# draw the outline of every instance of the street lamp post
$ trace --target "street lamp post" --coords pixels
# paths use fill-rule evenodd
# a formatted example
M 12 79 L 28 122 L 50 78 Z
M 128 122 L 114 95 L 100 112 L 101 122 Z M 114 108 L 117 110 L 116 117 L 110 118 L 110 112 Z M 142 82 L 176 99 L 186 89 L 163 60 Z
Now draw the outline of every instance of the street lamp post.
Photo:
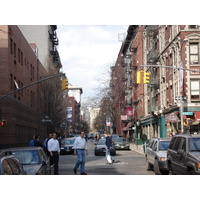
M 180 93 L 179 91 L 180 97 L 180 104 L 179 109 L 181 126 L 180 133 L 183 133 L 184 129 L 183 124 L 183 100 L 182 102 L 183 98 L 183 94 L 182 96 L 183 92 L 183 71 L 182 56 L 182 48 L 184 43 L 188 41 L 187 37 L 186 39 L 185 37 L 183 40 L 182 46 L 181 44 L 179 55 L 180 55 L 180 70 L 179 68 L 180 77 L 179 81 L 180 87 Z

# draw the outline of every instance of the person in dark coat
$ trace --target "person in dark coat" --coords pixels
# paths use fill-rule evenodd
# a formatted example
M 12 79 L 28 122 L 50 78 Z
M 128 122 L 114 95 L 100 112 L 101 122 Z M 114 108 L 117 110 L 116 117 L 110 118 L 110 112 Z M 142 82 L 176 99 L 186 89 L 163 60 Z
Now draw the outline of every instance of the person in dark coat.
M 146 147 L 147 137 L 145 133 L 143 133 L 141 137 L 141 141 L 142 139 L 144 154 L 146 150 Z
M 115 160 L 110 154 L 110 150 L 112 146 L 112 140 L 105 131 L 104 135 L 106 139 L 106 143 L 105 141 L 106 147 L 106 158 L 109 164 L 112 164 Z

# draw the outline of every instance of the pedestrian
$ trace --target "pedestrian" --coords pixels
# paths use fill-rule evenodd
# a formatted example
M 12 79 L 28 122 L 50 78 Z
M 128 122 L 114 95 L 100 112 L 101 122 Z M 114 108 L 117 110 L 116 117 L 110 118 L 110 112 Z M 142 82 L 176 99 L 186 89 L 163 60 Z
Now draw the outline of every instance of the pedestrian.
M 85 133 L 83 132 L 81 132 L 80 136 L 75 139 L 73 147 L 74 151 L 74 154 L 77 155 L 78 159 L 74 168 L 74 174 L 77 174 L 77 170 L 79 167 L 80 165 L 80 174 L 83 175 L 87 175 L 87 173 L 85 171 L 85 151 L 87 156 L 88 154 L 88 152 L 85 137 L 84 139 Z
M 53 133 L 53 137 L 49 140 L 47 144 L 48 146 L 48 150 L 50 153 L 50 165 L 52 166 L 54 163 L 54 175 L 59 175 L 58 170 L 58 165 L 60 153 L 60 146 L 58 140 L 55 138 L 57 138 L 57 134 L 55 133 Z
M 143 150 L 145 154 L 146 151 L 146 147 L 147 137 L 145 133 L 143 133 L 141 137 L 141 138 L 143 145 Z
M 34 146 L 35 135 L 33 135 L 33 139 L 29 142 L 29 146 L 32 147 Z
M 109 164 L 111 164 L 115 161 L 114 157 L 111 156 L 110 151 L 112 147 L 112 139 L 110 138 L 106 132 L 104 134 L 106 140 L 105 145 L 106 143 L 106 158 Z
M 50 156 L 50 154 L 48 150 L 48 141 L 52 138 L 52 134 L 50 133 L 49 135 L 45 140 L 43 144 L 44 150 L 47 156 Z
M 42 143 L 39 139 L 39 136 L 35 135 L 34 144 L 34 146 L 42 147 Z

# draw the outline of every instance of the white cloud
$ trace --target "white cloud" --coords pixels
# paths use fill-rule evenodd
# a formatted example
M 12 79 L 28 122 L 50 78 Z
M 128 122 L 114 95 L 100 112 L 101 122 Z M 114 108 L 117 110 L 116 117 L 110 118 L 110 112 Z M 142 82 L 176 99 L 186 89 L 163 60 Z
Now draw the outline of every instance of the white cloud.
M 83 97 L 89 96 L 94 93 L 93 89 L 98 87 L 98 82 L 97 80 L 100 75 L 100 69 L 104 66 L 111 66 L 116 59 L 121 46 L 121 42 L 118 42 L 118 34 L 126 32 L 125 29 L 129 26 L 69 26 L 58 26 L 57 30 L 59 41 L 59 46 L 58 48 L 62 63 L 63 67 L 63 72 L 65 72 L 69 80 L 72 84 L 83 88 Z

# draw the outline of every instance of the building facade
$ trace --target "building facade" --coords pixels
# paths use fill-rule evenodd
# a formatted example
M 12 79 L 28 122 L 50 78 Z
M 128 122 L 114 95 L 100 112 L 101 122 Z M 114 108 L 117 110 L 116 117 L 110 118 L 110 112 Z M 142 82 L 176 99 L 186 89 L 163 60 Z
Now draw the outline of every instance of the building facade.
M 131 106 L 133 109 L 133 117 L 130 121 L 133 125 L 134 134 L 136 139 L 140 139 L 141 133 L 146 133 L 148 138 L 157 137 L 169 137 L 171 132 L 177 133 L 188 132 L 200 132 L 199 122 L 200 122 L 199 112 L 200 106 L 200 99 L 199 95 L 200 91 L 199 81 L 200 83 L 199 36 L 200 26 L 196 25 L 143 25 L 136 26 L 130 25 L 128 31 L 127 37 L 124 43 L 132 45 L 129 47 L 131 54 L 132 86 L 132 97 Z M 136 81 L 138 71 L 144 71 L 150 73 L 150 78 L 149 83 L 142 83 L 138 84 Z M 117 80 L 126 76 L 118 70 L 118 76 L 121 76 Z M 116 119 L 117 127 L 124 122 Z M 127 39 L 132 27 L 132 37 L 127 40 Z M 117 71 L 117 66 L 118 58 L 113 71 Z M 114 105 L 114 100 L 112 105 L 116 110 L 118 105 Z M 116 76 L 113 72 L 111 80 Z M 119 128 L 119 132 L 123 131 L 123 127 Z M 115 91 L 111 87 L 112 95 Z M 129 85 L 128 81 L 125 85 Z M 122 114 L 118 113 L 118 117 Z M 125 91 L 125 89 L 119 89 Z
M 31 45 L 22 33 L 18 26 L 5 25 L 0 27 L 0 68 L 2 72 L 0 75 L 0 107 L 1 119 L 6 120 L 7 124 L 5 127 L 0 127 L 0 147 L 9 146 L 29 145 L 28 143 L 36 133 L 38 135 L 43 139 L 47 136 L 47 131 L 50 124 L 44 123 L 45 117 L 50 114 L 47 108 L 48 107 L 46 99 L 47 97 L 46 93 L 48 90 L 47 85 L 52 84 L 49 82 L 43 82 L 27 87 L 4 98 L 1 98 L 5 95 L 18 89 L 29 85 L 30 84 L 49 76 L 49 72 L 43 65 L 38 58 L 38 53 L 40 49 L 36 50 L 37 46 L 32 40 Z M 58 87 L 57 90 L 61 88 L 60 80 L 58 78 L 54 86 Z M 56 68 L 57 64 L 54 64 L 54 68 Z

